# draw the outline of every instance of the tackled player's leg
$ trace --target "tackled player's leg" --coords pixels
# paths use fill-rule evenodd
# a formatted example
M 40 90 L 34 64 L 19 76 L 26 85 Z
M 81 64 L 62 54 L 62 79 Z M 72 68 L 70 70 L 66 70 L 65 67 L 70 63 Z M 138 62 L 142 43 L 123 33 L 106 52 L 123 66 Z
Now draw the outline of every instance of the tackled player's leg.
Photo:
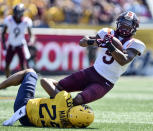
M 21 83 L 21 85 L 18 91 L 14 105 L 14 112 L 15 112 L 20 108 L 27 104 L 27 103 L 29 99 L 33 99 L 34 98 L 36 86 L 37 78 L 38 77 L 35 71 L 31 69 L 30 71 L 25 73 L 24 77 Z M 25 126 L 32 126 L 32 125 L 29 121 L 27 116 L 25 114 L 25 116 L 19 119 L 20 123 Z
M 27 70 L 20 71 L 14 74 L 5 80 L 1 83 L 0 84 L 0 89 L 4 89 L 11 86 L 16 86 L 20 84 L 21 84 L 19 88 L 18 92 L 14 105 L 14 112 L 15 112 L 12 117 L 8 120 L 7 120 L 2 124 L 5 126 L 9 125 L 13 125 L 14 122 L 19 119 L 19 120 L 23 126 L 24 125 L 31 126 L 31 124 L 28 120 L 27 116 L 26 115 L 26 105 L 29 99 L 35 98 L 34 97 L 35 91 L 37 79 L 37 75 L 35 71 L 32 69 L 25 69 Z
M 30 72 L 34 72 L 34 70 L 32 69 L 25 69 L 27 70 L 20 71 L 12 75 L 2 82 L 0 84 L 0 89 L 4 89 L 9 87 L 12 86 L 16 86 L 20 84 L 22 83 L 20 82 L 22 82 L 24 77 L 26 73 Z

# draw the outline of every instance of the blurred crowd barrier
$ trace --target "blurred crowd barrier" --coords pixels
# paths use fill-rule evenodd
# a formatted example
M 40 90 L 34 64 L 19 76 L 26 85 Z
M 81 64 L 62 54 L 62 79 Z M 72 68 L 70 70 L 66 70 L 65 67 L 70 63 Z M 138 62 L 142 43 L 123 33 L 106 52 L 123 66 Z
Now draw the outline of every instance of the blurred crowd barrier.
M 52 72 L 56 73 L 60 72 L 59 73 L 75 71 L 85 68 L 89 66 L 88 59 L 86 51 L 86 48 L 82 48 L 78 43 L 81 38 L 85 35 L 90 34 L 88 35 L 93 35 L 96 33 L 95 30 L 72 29 L 51 29 L 47 28 L 45 29 L 39 28 L 35 28 L 33 29 L 34 37 L 35 37 L 33 41 L 35 43 L 33 43 L 37 51 L 35 57 L 36 55 L 35 61 L 31 61 L 31 66 L 37 70 L 37 71 L 44 72 L 52 73 Z M 1 56 L 0 59 L 0 65 L 1 71 L 3 71 L 5 66 L 5 54 L 2 49 L 1 47 L 0 49 Z M 12 71 L 13 70 L 17 70 L 19 66 L 18 56 L 15 56 L 10 66 Z
M 138 57 L 132 62 L 127 71 L 124 75 L 136 75 L 149 76 L 153 76 L 153 52 L 149 50 L 148 50 L 142 55 L 144 56 Z
M 45 29 L 39 28 L 33 28 L 33 32 L 34 36 L 33 41 L 34 46 L 36 49 L 36 54 L 34 54 L 35 58 L 30 62 L 30 67 L 35 68 L 38 72 L 42 73 L 55 74 L 63 74 L 72 72 L 77 71 L 81 69 L 89 67 L 89 61 L 87 53 L 87 48 L 80 47 L 78 43 L 81 38 L 86 35 L 90 35 L 92 36 L 96 34 L 97 30 L 91 29 L 56 29 L 50 28 L 52 29 L 46 28 Z M 152 47 L 153 39 L 153 30 L 149 29 L 151 30 L 139 30 L 136 36 L 136 38 L 140 39 L 141 40 L 146 44 L 147 48 L 147 49 L 144 55 L 136 58 L 134 62 L 131 65 L 125 75 L 153 75 L 153 45 Z M 0 47 L 0 69 L 2 73 L 4 71 L 5 63 L 5 52 Z M 11 64 L 11 70 L 18 70 L 19 68 L 19 63 L 18 58 L 19 57 L 15 56 Z M 97 53 L 98 55 L 98 50 Z
M 135 38 L 139 39 L 145 43 L 146 45 L 146 50 L 144 54 L 143 55 L 136 58 L 129 67 L 127 71 L 124 75 L 136 75 L 149 76 L 153 76 L 153 36 L 152 38 L 153 34 L 153 29 L 151 24 L 149 27 L 149 29 L 142 29 L 137 31 Z
M 24 3 L 25 7 L 25 16 L 29 16 L 33 21 L 33 26 L 36 27 L 54 27 L 55 25 L 63 23 L 68 24 L 81 24 L 100 25 L 109 24 L 113 22 L 119 14 L 123 12 L 124 11 L 132 11 L 136 13 L 142 22 L 146 22 L 152 18 L 151 14 L 149 10 L 147 0 L 0 0 L 0 24 L 2 24 L 4 19 L 7 15 L 12 14 L 12 7 L 21 2 Z

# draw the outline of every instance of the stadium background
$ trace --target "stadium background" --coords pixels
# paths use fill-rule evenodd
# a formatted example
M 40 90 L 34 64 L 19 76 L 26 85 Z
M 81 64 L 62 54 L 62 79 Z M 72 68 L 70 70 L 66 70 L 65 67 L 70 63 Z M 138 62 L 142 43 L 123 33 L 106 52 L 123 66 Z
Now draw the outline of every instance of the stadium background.
M 85 35 L 94 35 L 97 31 L 103 27 L 110 27 L 115 28 L 115 19 L 122 11 L 129 10 L 136 12 L 140 19 L 140 27 L 135 37 L 141 40 L 146 44 L 147 48 L 144 55 L 136 59 L 131 65 L 125 75 L 131 75 L 129 76 L 123 76 L 117 83 L 111 92 L 107 94 L 104 98 L 89 104 L 95 112 L 95 120 L 88 129 L 83 129 L 85 131 L 91 129 L 91 130 L 126 131 L 153 131 L 153 108 L 152 104 L 153 98 L 153 90 L 152 86 L 153 80 L 151 76 L 153 75 L 153 58 L 152 54 L 153 48 L 153 19 L 152 0 L 0 0 L 0 25 L 3 26 L 3 18 L 12 13 L 12 7 L 22 1 L 25 5 L 26 10 L 25 15 L 29 16 L 33 21 L 33 32 L 34 36 L 31 42 L 36 47 L 37 51 L 35 62 L 32 61 L 31 66 L 35 68 L 40 73 L 39 78 L 43 76 L 59 80 L 67 75 L 67 74 L 89 66 L 89 62 L 86 48 L 82 48 L 78 46 L 78 41 Z M 0 90 L 0 130 L 5 131 L 11 130 L 16 131 L 20 130 L 25 131 L 29 130 L 34 131 L 42 130 L 42 128 L 21 127 L 19 121 L 12 127 L 5 127 L 1 126 L 2 122 L 10 117 L 13 113 L 13 104 L 18 88 L 19 87 L 13 87 L 5 90 Z M 5 79 L 4 73 L 5 59 L 5 53 L 0 46 L 0 74 L 1 72 L 0 82 Z M 37 86 L 36 97 L 46 97 L 47 95 L 42 88 L 38 79 Z M 15 57 L 11 65 L 11 70 L 18 70 L 18 58 Z M 48 128 L 43 128 L 43 130 L 51 130 Z M 59 129 L 67 131 L 67 129 Z M 77 129 L 77 131 L 82 130 L 82 129 Z M 47 72 L 49 75 L 45 76 Z M 75 93 L 71 95 L 75 96 Z M 74 129 L 69 129 L 70 130 L 76 130 Z M 55 128 L 54 130 L 59 130 Z

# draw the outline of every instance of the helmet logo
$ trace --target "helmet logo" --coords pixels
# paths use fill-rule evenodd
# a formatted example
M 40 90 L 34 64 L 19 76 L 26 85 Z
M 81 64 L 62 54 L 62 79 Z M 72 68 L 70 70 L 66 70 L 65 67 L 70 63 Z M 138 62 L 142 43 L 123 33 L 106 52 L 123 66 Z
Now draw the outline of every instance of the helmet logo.
M 125 19 L 129 20 L 133 20 L 134 16 L 134 13 L 133 12 L 129 12 L 125 15 Z

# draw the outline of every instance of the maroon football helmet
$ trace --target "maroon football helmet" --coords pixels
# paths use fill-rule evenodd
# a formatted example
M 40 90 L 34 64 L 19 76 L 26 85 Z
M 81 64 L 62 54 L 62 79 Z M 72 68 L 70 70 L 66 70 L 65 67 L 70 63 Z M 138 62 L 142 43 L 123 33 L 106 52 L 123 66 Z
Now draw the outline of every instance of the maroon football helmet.
M 13 17 L 15 18 L 16 22 L 20 22 L 23 16 L 25 8 L 24 10 L 24 4 L 17 4 L 13 9 Z
M 139 26 L 139 21 L 135 13 L 130 11 L 129 12 L 125 12 L 118 16 L 120 17 L 117 18 L 117 22 L 116 25 L 117 23 L 117 28 L 116 30 L 119 36 L 124 37 L 129 37 L 135 34 L 136 31 Z

